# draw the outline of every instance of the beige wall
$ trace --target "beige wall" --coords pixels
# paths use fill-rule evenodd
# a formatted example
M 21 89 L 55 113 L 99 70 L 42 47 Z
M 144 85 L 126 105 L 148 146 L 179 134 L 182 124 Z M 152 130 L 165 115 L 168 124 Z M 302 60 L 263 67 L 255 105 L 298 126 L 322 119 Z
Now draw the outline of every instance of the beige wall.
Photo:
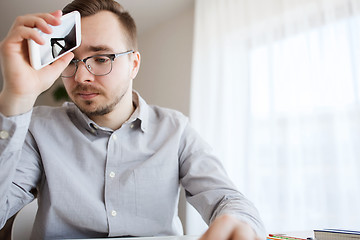
M 194 6 L 192 6 L 184 12 L 163 23 L 155 28 L 139 36 L 139 48 L 142 58 L 140 70 L 138 75 L 134 82 L 134 89 L 138 90 L 148 103 L 175 109 L 180 111 L 187 115 L 189 114 L 190 85 L 193 35 L 194 15 Z
M 62 82 L 60 78 L 56 80 L 52 87 L 43 93 L 38 97 L 36 102 L 35 105 L 45 105 L 54 106 L 58 106 L 62 105 L 63 101 L 58 102 L 54 100 L 53 93 L 55 91 L 57 87 L 62 85 Z
M 191 6 L 189 9 L 143 34 L 139 36 L 139 50 L 142 57 L 140 70 L 138 75 L 134 82 L 134 87 L 149 104 L 153 104 L 178 110 L 189 116 L 191 67 L 194 18 L 194 6 Z M 186 218 L 187 211 L 185 201 L 184 193 L 182 190 L 179 206 L 179 215 L 181 219 L 186 233 L 188 228 Z

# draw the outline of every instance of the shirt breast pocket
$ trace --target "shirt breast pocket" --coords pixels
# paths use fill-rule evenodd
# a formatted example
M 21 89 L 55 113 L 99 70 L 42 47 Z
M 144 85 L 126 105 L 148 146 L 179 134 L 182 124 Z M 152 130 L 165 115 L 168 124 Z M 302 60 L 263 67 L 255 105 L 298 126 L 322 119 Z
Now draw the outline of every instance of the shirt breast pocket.
M 153 220 L 157 222 L 168 221 L 176 214 L 179 189 L 179 178 L 177 169 L 174 169 L 160 165 L 160 166 L 141 167 L 134 170 L 136 195 L 136 213 L 138 217 L 145 218 L 148 220 Z

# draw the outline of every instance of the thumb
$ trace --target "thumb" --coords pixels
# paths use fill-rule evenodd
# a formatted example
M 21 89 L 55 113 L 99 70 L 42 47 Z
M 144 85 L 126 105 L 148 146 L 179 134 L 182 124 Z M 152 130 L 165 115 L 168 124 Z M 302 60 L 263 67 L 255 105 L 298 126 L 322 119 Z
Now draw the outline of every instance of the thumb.
M 44 81 L 50 80 L 50 82 L 52 78 L 54 82 L 60 75 L 63 71 L 69 64 L 72 59 L 73 59 L 74 55 L 71 51 L 60 58 L 58 59 L 50 65 L 47 66 L 40 70 L 40 73 L 41 79 L 44 79 Z

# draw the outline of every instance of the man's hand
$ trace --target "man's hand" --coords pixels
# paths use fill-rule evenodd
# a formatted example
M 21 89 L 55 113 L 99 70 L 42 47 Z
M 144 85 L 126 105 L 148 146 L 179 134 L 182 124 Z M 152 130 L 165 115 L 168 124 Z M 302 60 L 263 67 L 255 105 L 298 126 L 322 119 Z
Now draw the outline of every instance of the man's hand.
M 228 215 L 222 215 L 215 219 L 213 223 L 211 224 L 209 228 L 199 240 L 261 240 L 256 234 L 254 230 L 247 223 L 243 222 L 232 216 Z
M 37 28 L 43 32 L 48 34 L 52 32 L 50 25 L 56 26 L 61 23 L 62 12 L 59 10 L 52 13 L 48 13 L 34 14 L 17 17 L 13 25 L 9 31 L 6 37 L 0 44 L 0 53 L 1 67 L 3 76 L 4 84 L 0 97 L 0 112 L 8 116 L 23 113 L 30 110 L 33 106 L 37 97 L 51 86 L 71 60 L 73 56 L 72 52 L 50 65 L 37 71 L 31 67 L 29 59 L 27 39 L 31 39 L 40 44 L 45 44 L 39 33 L 35 28 Z

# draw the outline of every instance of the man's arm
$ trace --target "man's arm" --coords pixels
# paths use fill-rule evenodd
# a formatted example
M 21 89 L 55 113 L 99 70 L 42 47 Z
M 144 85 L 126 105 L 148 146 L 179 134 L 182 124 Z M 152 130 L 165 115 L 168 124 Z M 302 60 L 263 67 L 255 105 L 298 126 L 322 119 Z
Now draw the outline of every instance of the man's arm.
M 202 216 L 209 226 L 208 231 L 203 235 L 202 240 L 209 239 L 215 239 L 220 240 L 237 239 L 241 240 L 248 239 L 260 239 L 265 238 L 265 229 L 257 211 L 253 204 L 240 193 L 232 183 L 228 177 L 221 163 L 212 153 L 211 149 L 192 128 L 188 125 L 185 129 L 182 137 L 179 155 L 180 157 L 180 176 L 182 185 L 184 186 L 188 202 L 193 205 Z
M 50 87 L 70 61 L 73 56 L 72 52 L 60 59 L 53 64 L 38 71 L 35 71 L 30 64 L 27 45 L 27 39 L 32 39 L 39 44 L 44 43 L 35 27 L 46 33 L 50 33 L 51 29 L 47 24 L 56 25 L 60 24 L 61 11 L 57 11 L 53 13 L 37 14 L 18 17 L 9 31 L 8 35 L 0 43 L 0 54 L 1 68 L 3 76 L 3 88 L 0 94 L 0 191 L 0 228 L 5 224 L 6 220 L 28 203 L 34 199 L 30 189 L 25 189 L 34 187 L 33 180 L 38 178 L 40 169 L 38 164 L 37 157 L 23 151 L 23 147 L 28 130 L 31 117 L 31 110 L 38 96 L 44 91 Z M 24 184 L 17 185 L 15 180 L 18 173 L 22 176 L 18 178 L 23 180 Z
M 28 203 L 32 201 L 34 197 L 29 191 L 25 191 L 22 186 L 18 186 L 14 184 L 17 172 L 22 153 L 22 150 L 29 125 L 31 116 L 31 112 L 13 117 L 6 117 L 0 114 L 0 163 L 1 167 L 0 174 L 0 229 L 5 224 L 6 220 L 13 215 Z M 22 172 L 29 167 L 25 165 L 31 164 L 29 160 L 23 164 L 21 172 Z M 27 180 L 30 185 L 30 176 Z
M 38 96 L 52 85 L 59 76 L 62 71 L 72 59 L 74 54 L 70 53 L 52 64 L 37 71 L 31 67 L 28 52 L 27 39 L 31 39 L 40 44 L 45 44 L 39 33 L 35 28 L 37 28 L 45 33 L 50 33 L 51 29 L 49 25 L 58 25 L 61 23 L 60 18 L 62 14 L 60 10 L 53 13 L 34 14 L 18 17 L 14 23 L 5 39 L 0 44 L 0 57 L 4 83 L 3 88 L 0 94 L 0 112 L 7 116 L 12 116 L 24 113 L 31 110 Z

